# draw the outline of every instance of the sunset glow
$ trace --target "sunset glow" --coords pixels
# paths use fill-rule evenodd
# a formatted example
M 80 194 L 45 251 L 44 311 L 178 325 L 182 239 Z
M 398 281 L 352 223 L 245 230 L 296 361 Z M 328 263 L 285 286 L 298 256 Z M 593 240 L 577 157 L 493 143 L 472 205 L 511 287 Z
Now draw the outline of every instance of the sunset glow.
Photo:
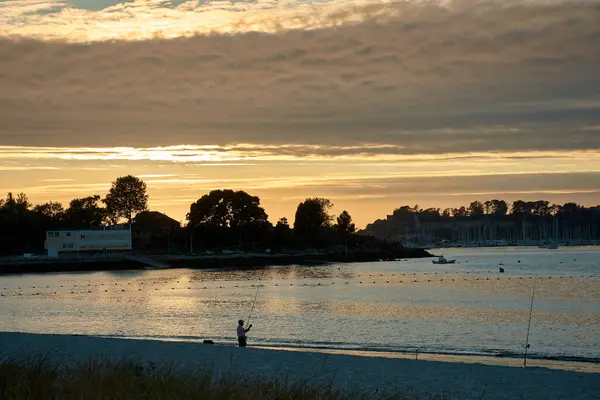
M 600 204 L 600 47 L 599 1 L 404 1 L 400 2 L 340 1 L 304 2 L 275 0 L 219 2 L 134 0 L 121 3 L 111 0 L 12 0 L 0 2 L 0 192 L 26 192 L 32 202 L 68 201 L 74 197 L 104 193 L 116 177 L 132 173 L 147 182 L 151 208 L 183 221 L 191 203 L 210 190 L 222 188 L 242 189 L 259 196 L 272 222 L 283 215 L 291 219 L 298 203 L 306 197 L 320 196 L 332 199 L 335 213 L 347 208 L 360 228 L 405 204 L 445 208 L 487 199 L 573 201 L 586 205 Z

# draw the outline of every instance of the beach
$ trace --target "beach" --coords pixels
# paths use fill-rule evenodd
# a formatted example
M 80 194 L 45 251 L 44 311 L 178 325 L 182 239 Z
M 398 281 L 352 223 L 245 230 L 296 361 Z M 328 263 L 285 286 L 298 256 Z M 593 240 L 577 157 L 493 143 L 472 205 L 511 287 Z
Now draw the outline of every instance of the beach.
M 10 357 L 19 359 L 44 356 L 53 362 L 65 363 L 100 357 L 116 361 L 129 360 L 161 366 L 205 371 L 210 370 L 217 374 L 241 374 L 251 377 L 280 379 L 290 383 L 301 381 L 317 385 L 331 385 L 335 388 L 350 391 L 370 392 L 375 396 L 382 393 L 405 393 L 421 398 L 440 396 L 445 399 L 560 399 L 583 400 L 600 399 L 600 374 L 568 371 L 535 367 L 527 368 L 419 360 L 396 359 L 339 354 L 326 354 L 314 352 L 299 352 L 246 348 L 224 345 L 212 345 L 199 343 L 120 339 L 67 335 L 50 335 L 2 332 L 0 336 L 0 353 L 3 358 Z

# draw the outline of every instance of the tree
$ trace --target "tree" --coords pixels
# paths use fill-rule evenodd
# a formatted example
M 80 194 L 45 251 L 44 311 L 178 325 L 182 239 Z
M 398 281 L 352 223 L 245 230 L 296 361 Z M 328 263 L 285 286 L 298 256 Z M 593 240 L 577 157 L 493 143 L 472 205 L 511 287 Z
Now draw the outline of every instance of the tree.
M 355 225 L 352 221 L 352 218 L 349 213 L 345 210 L 337 217 L 337 221 L 336 228 L 340 233 L 346 234 L 353 233 L 355 232 Z
M 463 206 L 459 207 L 461 208 L 454 208 L 453 211 L 453 216 L 456 217 L 465 217 L 469 215 L 468 209 Z
M 418 214 L 419 216 L 419 220 L 423 222 L 435 221 L 440 219 L 441 217 L 441 210 L 438 208 L 429 208 L 424 210 L 420 210 Z
M 522 200 L 517 200 L 513 202 L 511 210 L 511 214 L 521 214 L 525 213 L 526 209 L 526 202 Z
M 30 209 L 31 205 L 26 194 L 22 192 L 18 194 L 16 198 L 13 196 L 12 192 L 8 192 L 6 199 L 2 203 L 2 209 L 6 212 L 14 215 L 23 216 Z
M 507 203 L 503 200 L 499 200 L 495 199 L 491 201 L 491 214 L 495 216 L 506 215 L 508 211 L 509 207 Z
M 107 217 L 106 209 L 99 206 L 100 196 L 97 195 L 74 199 L 70 202 L 69 207 L 65 212 L 65 216 L 68 222 L 75 228 L 86 228 L 97 227 L 103 224 Z
M 333 203 L 329 199 L 319 198 L 307 198 L 305 201 L 299 204 L 295 215 L 294 228 L 295 231 L 299 231 L 308 232 L 313 231 L 319 228 L 330 227 L 332 218 L 328 211 L 333 207 Z
M 550 205 L 548 201 L 539 200 L 534 202 L 533 203 L 532 210 L 532 214 L 538 216 L 546 216 L 551 215 L 551 210 Z
M 64 215 L 64 209 L 61 203 L 57 202 L 49 202 L 37 205 L 33 207 L 32 211 L 50 219 L 61 219 Z
M 290 229 L 290 227 L 288 221 L 286 217 L 283 217 L 279 219 L 276 225 L 276 228 L 283 229 Z
M 492 201 L 488 200 L 483 203 L 484 211 L 485 214 L 488 215 L 492 213 Z
M 583 207 L 576 203 L 570 202 L 569 203 L 565 203 L 560 209 L 560 214 L 563 215 L 569 215 L 573 216 L 579 213 L 583 208 Z
M 194 227 L 202 226 L 228 228 L 261 227 L 268 225 L 268 216 L 260 205 L 260 201 L 259 197 L 250 195 L 244 191 L 222 190 L 213 190 L 208 194 L 203 196 L 197 201 L 190 206 L 190 211 L 186 217 L 189 222 L 189 226 Z
M 479 201 L 473 201 L 470 205 L 468 209 L 469 215 L 474 216 L 480 216 L 484 215 L 484 205 Z
M 146 192 L 147 188 L 145 183 L 140 179 L 129 174 L 128 176 L 120 177 L 112 183 L 112 187 L 106 197 L 103 201 L 106 205 L 107 213 L 114 223 L 121 218 L 127 219 L 128 223 L 131 223 L 134 216 L 138 213 L 147 210 L 148 196 Z

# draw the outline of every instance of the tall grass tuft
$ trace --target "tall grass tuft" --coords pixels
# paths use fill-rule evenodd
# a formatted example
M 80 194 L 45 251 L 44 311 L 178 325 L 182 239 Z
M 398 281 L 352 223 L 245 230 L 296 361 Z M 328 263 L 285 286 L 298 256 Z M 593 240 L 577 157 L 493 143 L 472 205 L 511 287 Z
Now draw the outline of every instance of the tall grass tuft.
M 75 362 L 58 364 L 45 358 L 21 361 L 9 359 L 0 362 L 0 400 L 117 400 L 121 399 L 134 400 L 185 400 L 189 399 L 216 400 L 242 399 L 247 400 L 311 400 L 372 399 L 410 399 L 400 395 L 383 395 L 341 391 L 333 389 L 331 385 L 312 385 L 308 382 L 290 383 L 286 381 L 264 378 L 252 378 L 239 374 L 220 375 L 205 371 L 196 372 L 169 367 L 156 368 L 153 364 L 124 361 L 116 362 L 105 359 L 91 359 Z

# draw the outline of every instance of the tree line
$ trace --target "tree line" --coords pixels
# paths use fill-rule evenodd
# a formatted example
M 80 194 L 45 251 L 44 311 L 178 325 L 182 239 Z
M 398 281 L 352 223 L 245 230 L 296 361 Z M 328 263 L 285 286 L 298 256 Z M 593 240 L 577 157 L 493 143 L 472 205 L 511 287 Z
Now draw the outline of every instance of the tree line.
M 571 240 L 598 240 L 600 231 L 600 207 L 585 207 L 572 201 L 561 205 L 553 204 L 545 200 L 530 201 L 516 200 L 511 204 L 503 200 L 494 199 L 486 201 L 473 201 L 469 205 L 456 208 L 422 208 L 418 206 L 403 206 L 394 210 L 392 214 L 367 226 L 364 232 L 381 239 L 404 238 L 407 242 L 410 237 L 421 237 L 424 241 L 449 240 L 464 240 L 468 241 L 485 240 Z
M 298 205 L 292 228 L 286 218 L 280 218 L 274 226 L 268 219 L 268 215 L 260 204 L 260 199 L 243 191 L 225 190 L 213 190 L 190 205 L 190 209 L 186 216 L 187 225 L 178 232 L 174 232 L 174 244 L 179 244 L 180 250 L 236 247 L 241 248 L 292 248 L 323 247 L 353 243 L 355 226 L 349 213 L 345 211 L 335 218 L 331 212 L 333 204 L 330 200 L 321 198 L 307 198 Z M 5 199 L 0 199 L 0 254 L 14 254 L 43 251 L 46 231 L 61 229 L 96 229 L 122 221 L 132 224 L 135 230 L 137 215 L 148 210 L 147 184 L 137 177 L 128 175 L 116 179 L 105 197 L 96 194 L 71 200 L 66 208 L 61 203 L 53 201 L 35 205 L 31 204 L 26 194 L 22 193 L 15 195 L 8 193 Z M 169 236 L 169 249 L 172 240 Z
M 503 200 L 494 199 L 483 202 L 479 201 L 473 201 L 467 206 L 462 206 L 458 208 L 431 208 L 423 209 L 416 205 L 412 207 L 407 205 L 401 207 L 394 210 L 392 216 L 405 216 L 409 215 L 427 219 L 448 219 L 466 217 L 476 218 L 485 216 L 502 217 L 506 216 L 519 218 L 530 217 L 546 217 L 551 216 L 566 217 L 564 216 L 573 217 L 579 215 L 585 215 L 597 211 L 596 208 L 588 208 L 573 202 L 569 202 L 562 205 L 552 204 L 548 201 L 543 200 L 531 201 L 516 200 L 511 204 Z

